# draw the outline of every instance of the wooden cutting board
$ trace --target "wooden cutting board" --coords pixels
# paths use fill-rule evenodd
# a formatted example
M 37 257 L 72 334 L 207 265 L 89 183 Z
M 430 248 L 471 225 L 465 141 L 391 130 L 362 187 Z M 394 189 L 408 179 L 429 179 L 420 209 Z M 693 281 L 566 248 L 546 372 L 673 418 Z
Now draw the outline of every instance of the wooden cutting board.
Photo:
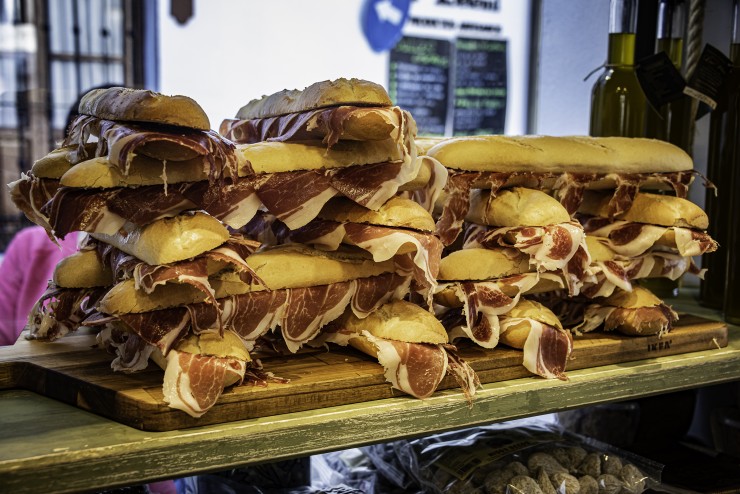
M 333 347 L 331 352 L 316 350 L 289 356 L 263 359 L 265 369 L 291 381 L 285 384 L 270 384 L 264 387 L 245 385 L 226 390 L 215 406 L 198 420 L 164 404 L 161 387 L 163 372 L 154 366 L 144 371 L 132 374 L 114 373 L 110 368 L 112 356 L 94 347 L 94 335 L 81 333 L 69 336 L 52 343 L 21 340 L 14 346 L 0 348 L 0 389 L 20 388 L 30 390 L 143 430 L 164 431 L 387 398 L 402 395 L 385 381 L 382 367 L 373 359 L 350 348 Z M 573 354 L 566 371 L 670 355 L 726 347 L 728 340 L 727 325 L 684 314 L 674 330 L 663 337 L 627 337 L 614 334 L 592 333 L 575 339 Z M 532 376 L 522 365 L 522 352 L 504 348 L 488 350 L 466 344 L 459 346 L 459 354 L 477 371 L 482 384 Z M 449 377 L 442 382 L 441 389 L 455 388 L 455 381 Z M 460 406 L 467 406 L 462 397 Z

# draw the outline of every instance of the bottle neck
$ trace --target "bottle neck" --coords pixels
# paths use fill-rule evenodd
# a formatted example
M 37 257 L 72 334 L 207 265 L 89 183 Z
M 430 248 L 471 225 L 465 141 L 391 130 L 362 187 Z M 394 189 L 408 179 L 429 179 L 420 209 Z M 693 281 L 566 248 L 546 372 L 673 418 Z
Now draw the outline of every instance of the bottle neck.
M 683 38 L 658 38 L 656 41 L 656 53 L 665 52 L 673 63 L 676 68 L 680 70 L 682 66 L 683 50 Z
M 736 68 L 740 68 L 740 41 L 731 44 L 730 49 L 730 59 L 732 63 Z
M 658 6 L 658 21 L 656 31 L 656 53 L 665 52 L 673 63 L 676 68 L 681 69 L 683 54 L 683 38 L 685 33 L 686 21 L 686 4 L 684 0 L 660 0 Z
M 635 33 L 610 33 L 609 36 L 607 66 L 634 66 L 635 37 Z
M 610 0 L 609 33 L 636 33 L 637 8 L 637 0 Z

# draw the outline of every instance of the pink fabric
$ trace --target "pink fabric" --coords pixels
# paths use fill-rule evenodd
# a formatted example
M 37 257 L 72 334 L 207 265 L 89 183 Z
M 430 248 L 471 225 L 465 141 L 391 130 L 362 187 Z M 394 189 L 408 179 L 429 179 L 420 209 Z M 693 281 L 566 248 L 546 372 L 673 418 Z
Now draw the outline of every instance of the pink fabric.
M 26 323 L 29 312 L 46 288 L 56 265 L 61 259 L 77 251 L 77 233 L 68 234 L 60 243 L 61 248 L 51 241 L 42 227 L 34 226 L 20 230 L 7 247 L 0 269 L 0 345 L 9 345 L 14 344 Z

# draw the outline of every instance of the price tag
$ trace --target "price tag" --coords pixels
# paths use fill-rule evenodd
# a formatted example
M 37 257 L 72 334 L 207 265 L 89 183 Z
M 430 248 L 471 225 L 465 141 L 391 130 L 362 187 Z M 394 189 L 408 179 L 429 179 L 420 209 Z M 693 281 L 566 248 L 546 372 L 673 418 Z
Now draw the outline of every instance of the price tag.
M 704 48 L 695 70 L 691 75 L 684 93 L 706 104 L 714 111 L 721 102 L 721 96 L 724 85 L 728 83 L 732 70 L 732 64 L 730 59 L 719 50 L 711 45 L 707 44 Z

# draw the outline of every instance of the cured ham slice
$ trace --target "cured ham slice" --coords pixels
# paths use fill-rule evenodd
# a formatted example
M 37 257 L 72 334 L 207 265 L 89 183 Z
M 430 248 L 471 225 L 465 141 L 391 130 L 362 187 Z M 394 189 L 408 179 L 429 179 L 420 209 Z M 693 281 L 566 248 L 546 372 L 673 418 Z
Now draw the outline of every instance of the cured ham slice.
M 433 212 L 437 201 L 444 190 L 448 180 L 448 170 L 437 160 L 427 156 L 419 156 L 420 166 L 423 166 L 424 161 L 428 162 L 431 173 L 429 180 L 423 188 L 417 190 L 400 192 L 399 196 L 411 199 L 422 206 L 429 212 Z
M 472 399 L 477 390 L 480 386 L 480 379 L 470 365 L 457 355 L 455 346 L 449 345 L 443 345 L 448 357 L 448 374 L 452 375 L 460 388 L 461 388 L 468 403 L 472 405 Z
M 273 214 L 287 225 L 291 229 L 299 228 L 314 219 L 323 206 L 333 197 L 337 194 L 337 190 L 331 186 L 331 179 L 327 172 L 312 170 L 306 171 L 284 172 L 267 174 L 258 186 L 257 194 L 264 205 L 265 209 Z
M 450 340 L 454 342 L 456 338 L 466 337 L 472 340 L 476 344 L 485 348 L 493 348 L 498 344 L 500 331 L 499 316 L 508 312 L 517 304 L 522 293 L 532 288 L 539 281 L 537 276 L 514 276 L 495 281 L 483 282 L 463 282 L 447 284 L 443 287 L 453 287 L 458 298 L 463 304 L 462 312 L 465 316 L 465 323 L 447 328 L 450 334 Z M 503 292 L 503 287 L 513 288 L 516 292 L 513 297 Z
M 618 220 L 611 223 L 608 219 L 592 217 L 582 219 L 582 223 L 587 234 L 605 238 L 608 246 L 619 255 L 627 257 L 636 257 L 641 255 L 656 246 L 664 247 L 666 250 L 677 251 L 681 256 L 686 257 L 696 256 L 715 251 L 718 245 L 709 235 L 703 232 L 683 227 L 666 227 Z
M 410 395 L 421 399 L 428 398 L 434 393 L 447 372 L 448 362 L 447 354 L 441 346 L 421 343 L 410 343 L 376 338 L 366 331 L 362 333 L 377 349 L 377 357 L 379 362 L 385 369 L 384 375 L 387 381 L 395 388 Z
M 627 308 L 601 305 L 596 303 L 587 306 L 583 315 L 583 322 L 572 329 L 576 334 L 589 332 L 601 327 L 606 331 L 617 330 L 627 321 L 636 326 L 645 325 L 650 327 L 652 333 L 661 334 L 669 332 L 672 328 L 674 322 L 678 321 L 678 314 L 668 306 L 662 303 L 651 307 L 641 307 Z
M 239 145 L 264 141 L 302 141 L 320 139 L 330 148 L 341 139 L 364 140 L 376 140 L 399 136 L 402 125 L 403 115 L 398 107 L 382 108 L 369 108 L 353 106 L 340 106 L 271 117 L 245 120 L 229 119 L 224 120 L 219 129 L 221 134 Z M 382 119 L 386 121 L 385 129 L 381 132 L 375 128 L 362 135 L 353 135 L 344 130 L 349 119 L 361 119 L 369 115 L 375 121 Z
M 590 270 L 593 277 L 584 284 L 581 294 L 589 298 L 610 296 L 616 288 L 628 291 L 632 289 L 631 281 L 648 277 L 662 277 L 675 280 L 687 272 L 691 273 L 703 278 L 706 269 L 699 269 L 690 257 L 685 257 L 675 253 L 660 251 L 650 251 L 640 256 L 632 258 L 595 262 L 591 264 Z
M 334 284 L 300 289 L 288 289 L 287 306 L 280 321 L 282 333 L 289 351 L 294 353 L 300 348 L 302 344 L 311 340 L 317 335 L 321 327 L 341 316 L 356 292 L 356 283 L 351 282 L 335 283 Z
M 102 326 L 119 320 L 148 343 L 154 345 L 166 356 L 178 341 L 190 333 L 199 333 L 216 330 L 232 330 L 247 342 L 248 349 L 253 348 L 256 340 L 266 333 L 279 327 L 290 351 L 294 352 L 317 336 L 321 327 L 338 318 L 348 307 L 352 307 L 362 317 L 386 302 L 403 298 L 406 293 L 403 287 L 408 285 L 409 280 L 392 273 L 364 279 L 313 287 L 251 292 L 216 300 L 219 307 L 204 303 L 140 313 L 121 314 L 117 316 L 93 315 L 85 320 L 86 325 Z
M 213 131 L 205 131 L 178 127 L 134 124 L 104 120 L 81 114 L 71 125 L 69 134 L 62 145 L 67 146 L 76 145 L 82 158 L 87 158 L 84 145 L 88 142 L 91 136 L 97 137 L 98 143 L 95 156 L 108 156 L 109 162 L 120 169 L 121 173 L 127 176 L 132 160 L 136 154 L 149 155 L 148 146 L 155 145 L 165 147 L 167 155 L 171 157 L 168 162 L 175 165 L 177 158 L 184 159 L 202 155 L 205 166 L 209 167 L 209 179 L 235 178 L 237 174 L 237 161 L 234 144 Z
M 225 382 L 236 382 L 241 383 L 244 378 L 247 366 L 246 361 L 231 357 L 220 357 L 195 354 L 173 350 L 167 355 L 167 364 L 165 370 L 163 387 L 164 401 L 172 408 L 181 410 L 196 418 L 200 417 L 214 405 L 223 392 Z
M 94 312 L 94 307 L 106 292 L 108 288 L 60 288 L 49 282 L 48 288 L 31 309 L 26 327 L 30 332 L 30 339 L 46 340 L 53 341 L 71 332 L 76 331 L 85 319 Z
M 588 188 L 605 188 L 598 183 L 607 184 L 614 192 L 609 204 L 609 211 L 612 217 L 628 209 L 632 203 L 635 193 L 646 184 L 667 186 L 673 189 L 678 197 L 686 198 L 688 186 L 698 172 L 688 171 L 666 173 L 604 174 L 589 173 L 517 172 L 477 172 L 449 170 L 448 182 L 445 191 L 447 193 L 437 225 L 437 232 L 446 246 L 452 244 L 462 230 L 462 223 L 468 211 L 471 188 L 488 188 L 495 192 L 499 188 L 517 185 L 551 191 L 571 215 L 575 214 L 583 198 L 583 191 Z M 705 180 L 706 186 L 713 186 Z
M 116 355 L 115 359 L 111 362 L 111 367 L 114 371 L 127 372 L 135 372 L 143 370 L 147 368 L 149 359 L 155 349 L 155 347 L 133 333 L 128 332 L 114 326 L 107 326 L 100 331 L 96 336 L 96 340 L 99 346 L 108 349 L 108 351 Z
M 523 364 L 525 368 L 534 374 L 549 379 L 556 378 L 562 380 L 567 380 L 565 373 L 566 365 L 573 348 L 572 336 L 566 331 L 530 318 L 510 317 L 502 317 L 500 322 L 502 336 L 511 328 L 526 323 L 529 327 L 529 332 L 522 348 L 523 352 Z
M 88 189 L 61 187 L 54 196 L 41 210 L 41 214 L 49 218 L 49 224 L 55 235 L 60 238 L 73 231 L 83 231 L 113 235 L 127 221 L 142 226 L 162 218 L 173 217 L 187 210 L 203 210 L 233 228 L 238 228 L 250 221 L 261 204 L 250 181 L 242 180 L 234 184 L 218 186 L 203 182 L 195 182 L 174 184 L 167 187 L 159 185 L 132 188 Z
M 49 233 L 52 229 L 49 218 L 46 213 L 42 212 L 43 207 L 54 195 L 59 187 L 59 180 L 42 178 L 35 177 L 31 172 L 22 173 L 20 179 L 9 184 L 10 194 L 11 199 L 18 209 L 24 213 L 29 220 L 38 225 L 44 227 Z
M 576 221 L 548 226 L 506 227 L 501 228 L 472 225 L 467 230 L 463 248 L 492 248 L 505 247 L 514 248 L 529 255 L 531 264 L 539 271 L 563 271 L 571 294 L 576 295 L 588 275 L 590 260 L 585 241 L 585 234 L 582 228 Z

